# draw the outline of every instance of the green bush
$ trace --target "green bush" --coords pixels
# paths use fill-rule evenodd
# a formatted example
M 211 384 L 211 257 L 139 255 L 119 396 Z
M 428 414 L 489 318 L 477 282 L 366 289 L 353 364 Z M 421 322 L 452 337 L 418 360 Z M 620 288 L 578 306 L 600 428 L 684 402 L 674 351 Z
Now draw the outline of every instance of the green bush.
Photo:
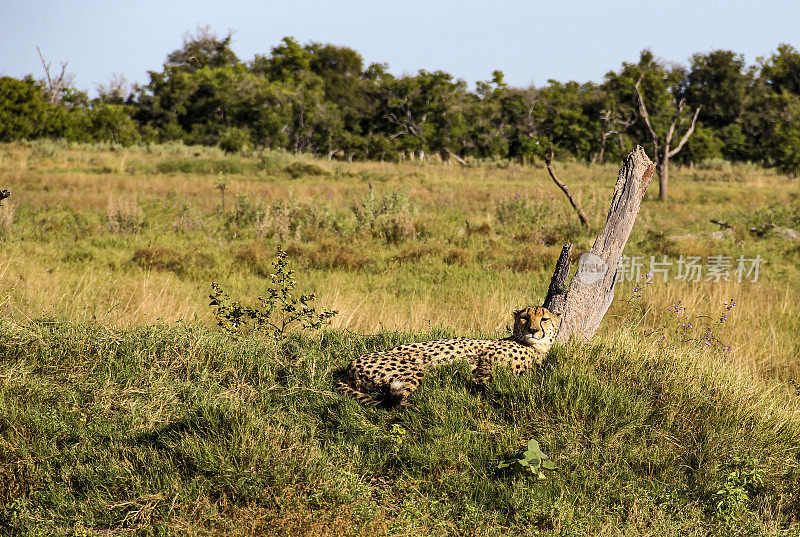
M 136 122 L 129 116 L 128 109 L 124 105 L 101 103 L 89 110 L 86 117 L 88 133 L 93 140 L 110 142 L 124 146 L 129 146 L 138 142 L 140 138 Z
M 330 175 L 330 171 L 317 164 L 310 162 L 305 162 L 297 161 L 292 163 L 285 168 L 285 171 L 293 177 L 299 177 L 307 175 L 320 176 L 325 176 Z
M 259 201 L 253 201 L 252 197 L 246 194 L 237 194 L 235 203 L 233 208 L 226 216 L 226 226 L 229 227 L 243 228 L 251 226 L 262 220 L 266 213 L 263 204 Z
M 229 127 L 221 131 L 219 138 L 219 147 L 229 153 L 238 153 L 244 151 L 251 143 L 250 134 L 248 130 L 244 128 L 234 127 Z

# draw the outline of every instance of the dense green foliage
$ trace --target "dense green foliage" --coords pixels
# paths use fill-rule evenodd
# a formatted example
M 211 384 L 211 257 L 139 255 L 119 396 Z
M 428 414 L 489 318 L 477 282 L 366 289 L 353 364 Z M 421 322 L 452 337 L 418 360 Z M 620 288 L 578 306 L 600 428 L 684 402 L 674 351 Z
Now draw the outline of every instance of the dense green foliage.
M 699 125 L 677 161 L 694 162 L 723 157 L 730 160 L 762 162 L 793 174 L 800 171 L 798 117 L 800 110 L 800 53 L 787 43 L 779 46 L 773 55 L 747 67 L 741 54 L 720 50 L 692 55 L 688 67 L 656 59 L 649 50 L 642 51 L 639 61 L 609 72 L 601 83 L 551 82 L 542 87 L 514 88 L 505 84 L 502 71 L 493 72 L 490 80 L 478 82 L 474 90 L 444 71 L 420 71 L 415 75 L 392 76 L 384 63 L 365 66 L 362 57 L 350 48 L 312 42 L 303 46 L 288 36 L 267 55 L 256 55 L 252 61 L 241 61 L 231 49 L 231 35 L 220 38 L 207 28 L 185 38 L 183 47 L 170 53 L 160 71 L 149 71 L 149 83 L 130 89 L 114 83 L 103 89 L 95 100 L 68 87 L 54 100 L 44 85 L 31 79 L 0 78 L 0 141 L 49 136 L 123 143 L 181 140 L 191 144 L 218 145 L 229 152 L 259 146 L 347 159 L 456 158 L 516 159 L 523 162 L 535 159 L 554 146 L 560 155 L 593 162 L 619 157 L 633 142 L 649 144 L 649 132 L 642 118 L 633 85 L 641 77 L 643 97 L 655 130 L 661 137 L 667 130 L 680 100 L 687 104 L 678 115 L 680 125 L 688 126 L 693 110 L 700 106 Z

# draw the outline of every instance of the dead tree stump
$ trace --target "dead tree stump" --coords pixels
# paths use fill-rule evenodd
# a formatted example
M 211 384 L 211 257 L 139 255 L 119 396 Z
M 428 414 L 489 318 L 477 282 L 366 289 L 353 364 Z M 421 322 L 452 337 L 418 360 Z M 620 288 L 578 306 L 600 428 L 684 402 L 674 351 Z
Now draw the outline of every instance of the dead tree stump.
M 562 316 L 561 325 L 556 340 L 562 344 L 574 336 L 585 342 L 591 339 L 613 300 L 618 269 L 623 251 L 640 208 L 642 199 L 655 171 L 655 165 L 650 160 L 642 147 L 636 146 L 623 161 L 615 187 L 605 227 L 599 235 L 589 253 L 581 255 L 577 272 L 567 288 L 566 283 L 570 267 L 571 244 L 566 244 L 561 253 L 544 304 L 548 309 Z
M 570 257 L 572 252 L 573 246 L 571 242 L 564 245 L 557 261 L 555 270 L 550 283 L 547 295 L 543 305 L 548 310 L 561 316 L 564 312 L 568 287 L 568 278 L 571 265 Z

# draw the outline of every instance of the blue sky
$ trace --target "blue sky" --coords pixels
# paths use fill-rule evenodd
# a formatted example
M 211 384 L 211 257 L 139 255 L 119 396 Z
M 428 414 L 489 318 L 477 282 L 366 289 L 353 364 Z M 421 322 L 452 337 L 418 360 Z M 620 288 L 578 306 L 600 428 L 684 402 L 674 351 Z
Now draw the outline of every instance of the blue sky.
M 664 60 L 686 63 L 692 53 L 727 48 L 744 54 L 748 63 L 773 51 L 782 41 L 800 48 L 800 1 L 721 1 L 579 0 L 529 1 L 487 0 L 382 2 L 378 0 L 303 1 L 299 0 L 270 1 L 32 0 L 0 0 L 0 75 L 20 77 L 28 73 L 43 76 L 36 49 L 37 45 L 52 64 L 67 60 L 78 88 L 91 91 L 115 72 L 122 72 L 133 82 L 147 82 L 146 70 L 159 70 L 168 52 L 180 47 L 184 32 L 208 24 L 221 35 L 234 30 L 234 51 L 246 61 L 258 53 L 265 54 L 285 36 L 293 36 L 301 42 L 316 41 L 348 46 L 360 52 L 366 62 L 387 62 L 392 74 L 414 73 L 419 69 L 443 69 L 470 83 L 487 79 L 495 68 L 503 70 L 509 83 L 518 86 L 541 85 L 551 78 L 559 80 L 600 81 L 605 73 L 626 61 L 636 61 L 640 50 L 647 47 Z

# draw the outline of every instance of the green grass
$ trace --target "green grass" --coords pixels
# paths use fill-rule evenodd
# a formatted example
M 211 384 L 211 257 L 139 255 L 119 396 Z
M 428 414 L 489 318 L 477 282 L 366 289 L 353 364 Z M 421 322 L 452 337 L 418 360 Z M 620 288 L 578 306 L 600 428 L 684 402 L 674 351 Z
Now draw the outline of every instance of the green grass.
M 113 331 L 97 326 L 44 321 L 26 327 L 5 323 L 0 332 L 0 443 L 0 521 L 9 532 L 21 534 L 100 534 L 105 531 L 157 535 L 177 532 L 292 535 L 457 534 L 503 535 L 572 534 L 623 534 L 755 535 L 796 529 L 800 512 L 800 423 L 792 400 L 762 386 L 740 385 L 721 374 L 687 366 L 692 360 L 655 352 L 639 339 L 603 340 L 592 346 L 557 349 L 543 370 L 519 378 L 501 371 L 486 392 L 474 391 L 465 365 L 442 368 L 427 378 L 413 399 L 417 409 L 404 412 L 365 408 L 330 391 L 332 373 L 361 353 L 408 341 L 442 337 L 448 333 L 355 335 L 334 331 L 315 337 L 293 337 L 281 347 L 254 339 L 232 340 L 202 328 L 183 325 Z M 534 437 L 558 467 L 543 480 L 497 474 L 497 463 L 518 450 Z M 733 470 L 760 472 L 764 483 L 746 491 L 743 500 L 718 508 L 727 475 Z
M 469 166 L 319 162 L 310 157 L 266 150 L 227 154 L 217 149 L 169 144 L 129 148 L 41 141 L 0 145 L 0 172 L 13 197 L 0 207 L 0 533 L 25 534 L 525 535 L 530 534 L 730 535 L 797 534 L 800 526 L 799 399 L 791 382 L 800 383 L 797 288 L 800 284 L 800 246 L 770 226 L 798 227 L 799 182 L 758 166 L 722 163 L 671 172 L 671 202 L 659 203 L 648 193 L 625 253 L 635 255 L 762 257 L 758 282 L 653 282 L 632 305 L 633 282 L 623 282 L 593 345 L 556 349 L 544 369 L 518 379 L 501 372 L 485 392 L 475 390 L 463 364 L 435 371 L 411 400 L 418 408 L 401 413 L 363 408 L 331 391 L 332 374 L 360 354 L 405 342 L 452 336 L 501 336 L 512 308 L 541 302 L 562 242 L 573 241 L 578 253 L 588 250 L 594 237 L 585 235 L 570 208 L 541 165 L 479 163 Z M 217 280 L 233 299 L 250 304 L 263 292 L 278 244 L 289 254 L 299 293 L 314 292 L 317 307 L 340 310 L 325 334 L 295 334 L 280 348 L 262 338 L 228 339 L 213 327 L 209 282 Z M 618 168 L 557 162 L 558 175 L 570 186 L 597 231 L 605 217 Z M 543 481 L 495 474 L 498 462 L 522 449 L 532 437 L 559 467 Z M 679 326 L 669 308 L 680 301 L 697 326 L 714 323 L 731 297 L 739 304 L 714 334 L 732 350 L 697 350 L 689 339 L 700 335 Z M 720 234 L 710 218 L 726 221 L 732 228 Z

